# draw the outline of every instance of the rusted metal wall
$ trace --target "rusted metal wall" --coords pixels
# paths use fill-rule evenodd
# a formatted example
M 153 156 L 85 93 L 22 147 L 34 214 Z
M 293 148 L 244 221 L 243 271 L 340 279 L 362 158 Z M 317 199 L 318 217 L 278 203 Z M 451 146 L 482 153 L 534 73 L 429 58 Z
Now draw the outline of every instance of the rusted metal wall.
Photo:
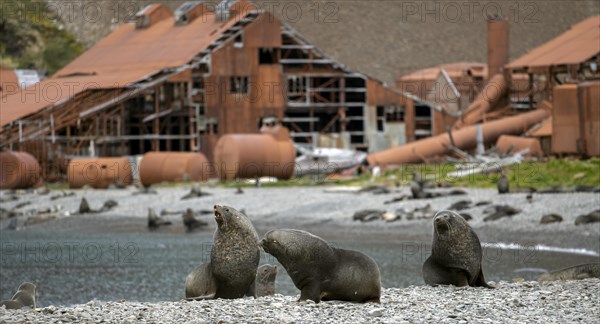
M 0 189 L 24 189 L 34 187 L 41 183 L 40 171 L 40 167 L 37 160 L 30 154 L 25 152 L 0 152 Z
M 216 145 L 214 153 L 215 165 L 219 178 L 226 180 L 241 178 L 253 178 L 266 176 L 273 177 L 280 179 L 288 179 L 293 175 L 296 151 L 292 141 L 289 138 L 289 133 L 287 129 L 276 127 L 278 129 L 261 134 L 228 134 L 221 137 Z
M 501 135 L 496 143 L 496 147 L 498 148 L 498 153 L 501 154 L 515 153 L 526 148 L 530 150 L 525 154 L 525 156 L 541 158 L 544 154 L 539 140 L 538 138 L 528 138 L 515 136 L 505 135 Z
M 600 81 L 575 84 L 571 84 L 556 86 L 553 91 L 552 146 L 552 152 L 555 154 L 578 154 L 590 156 L 600 156 Z
M 500 18 L 496 19 L 489 19 L 487 24 L 488 28 L 487 50 L 488 70 L 488 80 L 495 76 L 494 75 L 503 73 L 503 66 L 509 62 L 509 24 L 507 18 Z
M 418 163 L 428 159 L 448 153 L 450 146 L 450 139 L 448 133 L 436 136 L 430 137 L 404 145 L 380 152 L 369 154 L 367 158 L 369 165 L 373 166 L 378 165 L 382 166 L 402 164 L 403 163 Z M 521 134 L 551 114 L 547 110 L 540 109 L 525 113 L 519 115 L 481 124 L 485 144 L 494 143 L 498 137 L 504 134 Z M 477 126 L 469 126 L 452 133 L 455 145 L 462 150 L 469 150 L 475 148 L 477 144 L 476 136 Z
M 101 189 L 106 189 L 112 184 L 130 185 L 133 181 L 133 175 L 131 165 L 129 159 L 125 157 L 115 157 L 113 158 L 96 158 L 74 159 L 70 161 L 68 168 L 68 179 L 69 187 L 75 189 L 88 185 L 94 188 Z
M 158 183 L 165 182 L 198 181 L 206 181 L 209 177 L 211 168 L 209 162 L 203 154 L 190 152 L 149 152 L 144 155 L 139 168 L 140 180 L 143 185 L 147 186 Z

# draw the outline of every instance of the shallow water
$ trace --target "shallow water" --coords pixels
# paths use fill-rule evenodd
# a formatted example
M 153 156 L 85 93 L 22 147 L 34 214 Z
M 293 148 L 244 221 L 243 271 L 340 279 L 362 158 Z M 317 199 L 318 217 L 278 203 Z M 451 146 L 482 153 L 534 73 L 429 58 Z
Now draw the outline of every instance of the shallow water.
M 109 301 L 119 300 L 142 301 L 154 301 L 177 300 L 183 298 L 185 277 L 198 264 L 209 259 L 213 232 L 209 231 L 190 234 L 136 232 L 102 233 L 80 233 L 61 231 L 45 232 L 29 230 L 25 231 L 0 231 L 0 291 L 2 299 L 9 299 L 21 282 L 28 281 L 36 283 L 38 288 L 38 306 L 80 304 L 95 299 Z M 375 259 L 380 267 L 383 287 L 406 287 L 410 285 L 422 285 L 421 266 L 430 253 L 430 244 L 418 242 L 384 241 L 373 236 L 370 240 L 337 239 L 332 243 L 336 246 L 363 251 Z M 502 250 L 492 244 L 484 249 L 483 267 L 485 278 L 489 281 L 510 280 L 520 277 L 530 280 L 534 279 L 545 269 L 556 269 L 578 264 L 600 261 L 598 256 L 544 251 L 535 249 Z M 276 292 L 286 295 L 296 295 L 300 292 L 295 288 L 281 265 L 276 283 Z M 278 264 L 272 256 L 263 253 L 261 263 Z

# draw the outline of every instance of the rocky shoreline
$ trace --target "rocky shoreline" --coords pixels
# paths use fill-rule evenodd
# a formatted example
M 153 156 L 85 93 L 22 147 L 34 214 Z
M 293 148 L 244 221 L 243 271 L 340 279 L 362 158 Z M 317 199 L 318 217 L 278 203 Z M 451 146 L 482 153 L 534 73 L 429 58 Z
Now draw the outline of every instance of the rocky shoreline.
M 471 322 L 486 323 L 502 323 L 529 322 L 533 323 L 568 322 L 597 323 L 600 319 L 600 309 L 597 304 L 600 297 L 600 279 L 587 279 L 576 281 L 560 281 L 541 283 L 529 281 L 518 283 L 498 282 L 495 289 L 415 286 L 401 289 L 393 288 L 383 290 L 381 304 L 359 304 L 335 301 L 316 304 L 312 302 L 297 302 L 298 296 L 285 296 L 279 295 L 257 298 L 247 298 L 231 300 L 181 301 L 146 303 L 130 301 L 120 301 L 112 302 L 94 301 L 70 307 L 47 307 L 33 310 L 6 310 L 0 307 L 0 323 L 60 323 L 69 322 L 92 323 L 104 322 L 115 323 L 226 323 L 241 322 L 264 323 L 463 323 Z

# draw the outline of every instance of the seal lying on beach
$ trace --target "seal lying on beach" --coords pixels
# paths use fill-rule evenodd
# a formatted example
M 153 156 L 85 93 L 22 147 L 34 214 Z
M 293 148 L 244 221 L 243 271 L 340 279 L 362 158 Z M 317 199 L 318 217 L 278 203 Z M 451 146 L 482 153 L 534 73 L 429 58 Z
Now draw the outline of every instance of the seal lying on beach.
M 579 280 L 589 278 L 600 278 L 600 263 L 592 263 L 588 264 L 583 264 L 575 266 L 553 271 L 546 273 L 542 274 L 538 279 L 538 281 L 545 281 L 568 280 Z
M 258 235 L 249 219 L 243 214 L 231 207 L 215 205 L 214 211 L 217 228 L 214 234 L 214 239 L 210 262 L 200 265 L 189 274 L 186 280 L 186 298 L 206 299 L 215 298 L 240 298 L 246 295 L 255 297 L 255 281 L 260 255 Z
M 18 290 L 12 298 L 13 299 L 0 302 L 0 306 L 4 305 L 8 309 L 20 309 L 24 307 L 29 307 L 35 309 L 36 305 L 35 301 L 36 287 L 34 283 L 24 282 L 19 286 Z
M 305 231 L 289 229 L 280 229 L 267 232 L 261 242 L 261 245 L 266 252 L 276 257 L 290 276 L 295 286 L 301 290 L 300 301 L 309 299 L 315 302 L 333 300 L 339 300 L 357 302 L 380 302 L 381 289 L 380 274 L 379 268 L 374 260 L 361 252 L 337 248 L 332 246 L 321 238 Z
M 456 213 L 451 211 L 442 210 L 435 214 L 433 222 L 434 231 L 431 256 L 427 259 L 423 265 L 422 271 L 425 284 L 432 285 L 476 286 L 494 288 L 487 284 L 484 278 L 481 265 L 482 255 L 482 250 L 480 242 L 476 234 L 469 225 L 465 219 Z
M 274 285 L 278 270 L 277 271 L 277 266 L 268 264 L 266 264 L 259 267 L 257 271 L 256 278 L 256 296 L 259 297 L 274 295 L 275 292 Z

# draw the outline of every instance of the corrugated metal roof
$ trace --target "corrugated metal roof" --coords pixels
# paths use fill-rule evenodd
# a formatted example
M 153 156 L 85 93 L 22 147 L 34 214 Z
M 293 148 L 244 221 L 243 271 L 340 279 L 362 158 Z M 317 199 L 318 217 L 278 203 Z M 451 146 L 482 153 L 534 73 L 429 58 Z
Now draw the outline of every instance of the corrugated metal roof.
M 185 65 L 219 38 L 229 28 L 247 16 L 250 10 L 238 10 L 242 14 L 235 15 L 225 22 L 218 22 L 215 15 L 211 13 L 196 19 L 185 25 L 176 25 L 173 18 L 161 20 L 147 28 L 136 28 L 135 23 L 127 23 L 122 25 L 73 61 L 53 75 L 53 77 L 17 93 L 2 97 L 2 107 L 0 111 L 0 127 L 51 105 L 62 102 L 89 88 L 115 88 L 127 86 L 142 80 L 163 70 Z M 240 2 L 240 7 L 247 4 Z
M 134 23 L 124 24 L 97 43 L 91 48 L 55 74 L 55 76 L 61 76 L 77 73 L 95 73 L 99 74 L 126 69 L 160 69 L 180 66 L 187 63 L 220 37 L 222 33 L 244 17 L 244 15 L 236 15 L 226 22 L 222 23 L 217 21 L 215 14 L 208 14 L 194 20 L 186 25 L 175 25 L 174 19 L 164 19 L 147 28 L 137 29 Z
M 83 91 L 90 89 L 100 89 L 124 87 L 149 76 L 149 70 L 126 70 L 119 73 L 105 73 L 101 75 L 74 76 L 70 77 L 56 78 L 47 79 L 33 85 L 19 92 L 5 96 L 0 99 L 1 104 L 0 117 L 0 126 L 3 126 L 11 122 L 38 111 L 51 105 L 59 104 Z
M 531 67 L 539 67 L 556 65 L 577 64 L 585 61 L 599 54 L 600 52 L 600 15 L 591 17 L 573 26 L 566 32 L 544 44 L 530 51 L 526 54 L 514 61 L 508 64 L 507 67 L 513 69 Z

